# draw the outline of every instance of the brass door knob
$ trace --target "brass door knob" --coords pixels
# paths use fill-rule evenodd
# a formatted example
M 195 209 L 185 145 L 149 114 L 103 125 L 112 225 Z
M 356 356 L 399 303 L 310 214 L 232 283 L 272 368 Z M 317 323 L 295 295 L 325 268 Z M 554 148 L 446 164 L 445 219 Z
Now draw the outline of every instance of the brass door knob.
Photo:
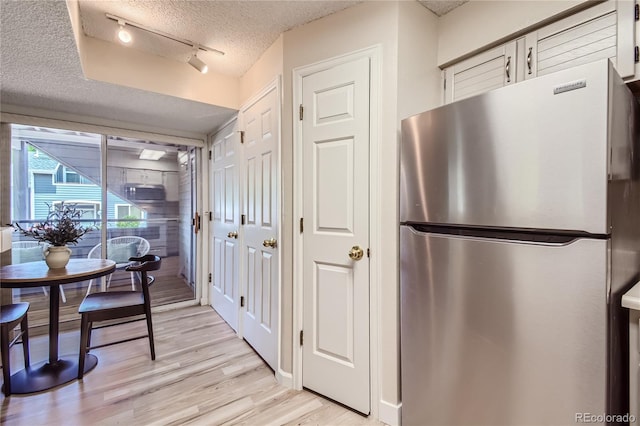
M 237 239 L 238 237 L 238 233 L 235 231 L 231 232 L 230 232 L 227 234 L 228 238 L 232 238 Z
M 263 241 L 263 246 L 266 247 L 276 248 L 277 246 L 277 241 L 275 238 L 271 238 Z
M 353 260 L 357 261 L 361 259 L 362 259 L 364 254 L 363 249 L 358 246 L 353 246 L 349 252 L 349 257 Z

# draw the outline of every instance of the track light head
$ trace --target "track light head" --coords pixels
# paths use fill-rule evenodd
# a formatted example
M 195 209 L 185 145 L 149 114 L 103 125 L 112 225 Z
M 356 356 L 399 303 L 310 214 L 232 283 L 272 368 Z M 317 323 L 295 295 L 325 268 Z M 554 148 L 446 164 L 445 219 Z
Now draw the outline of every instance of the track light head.
M 128 31 L 125 27 L 125 22 L 119 19 L 118 24 L 119 24 L 118 37 L 121 42 L 125 44 L 129 44 L 131 42 L 132 38 L 131 34 Z
M 203 74 L 206 74 L 208 71 L 208 67 L 206 63 L 205 63 L 197 57 L 195 51 L 194 53 L 190 58 L 188 62 L 188 63 L 196 69 Z

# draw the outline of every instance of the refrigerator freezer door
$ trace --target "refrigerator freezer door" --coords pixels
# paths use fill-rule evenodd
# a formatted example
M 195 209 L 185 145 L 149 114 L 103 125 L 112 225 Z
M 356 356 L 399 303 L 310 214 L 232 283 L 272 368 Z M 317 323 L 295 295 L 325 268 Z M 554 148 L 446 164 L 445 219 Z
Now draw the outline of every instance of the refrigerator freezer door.
M 423 233 L 403 225 L 400 232 L 401 248 L 401 339 L 402 425 L 554 425 L 575 423 L 577 413 L 606 413 L 606 305 L 607 240 L 580 239 L 566 245 L 555 246 Z
M 441 107 L 406 119 L 402 121 L 400 212 L 401 222 L 561 230 L 608 234 L 607 213 L 607 198 L 608 160 L 610 156 L 608 128 L 609 82 L 609 65 L 603 61 L 544 76 Z

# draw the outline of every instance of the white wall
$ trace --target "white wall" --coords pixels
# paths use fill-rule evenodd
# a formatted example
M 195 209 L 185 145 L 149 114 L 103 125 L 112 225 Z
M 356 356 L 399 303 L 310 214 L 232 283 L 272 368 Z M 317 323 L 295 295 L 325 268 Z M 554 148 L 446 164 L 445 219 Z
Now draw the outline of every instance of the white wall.
M 447 65 L 453 61 L 484 48 L 493 43 L 504 39 L 538 24 L 563 14 L 587 7 L 598 2 L 591 0 L 511 0 L 495 1 L 473 0 L 457 8 L 439 19 L 438 60 L 438 66 Z

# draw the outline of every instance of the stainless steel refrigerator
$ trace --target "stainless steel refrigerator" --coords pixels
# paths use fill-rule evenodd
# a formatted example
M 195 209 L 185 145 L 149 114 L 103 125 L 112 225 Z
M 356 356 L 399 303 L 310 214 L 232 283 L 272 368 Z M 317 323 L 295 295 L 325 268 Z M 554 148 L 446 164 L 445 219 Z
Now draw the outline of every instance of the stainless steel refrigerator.
M 402 120 L 400 195 L 401 335 L 402 425 L 550 425 L 573 424 L 593 420 L 607 422 L 628 411 L 628 346 L 626 314 L 620 306 L 621 294 L 640 278 L 640 207 L 638 121 L 637 103 L 607 60 L 547 75 L 434 109 Z

